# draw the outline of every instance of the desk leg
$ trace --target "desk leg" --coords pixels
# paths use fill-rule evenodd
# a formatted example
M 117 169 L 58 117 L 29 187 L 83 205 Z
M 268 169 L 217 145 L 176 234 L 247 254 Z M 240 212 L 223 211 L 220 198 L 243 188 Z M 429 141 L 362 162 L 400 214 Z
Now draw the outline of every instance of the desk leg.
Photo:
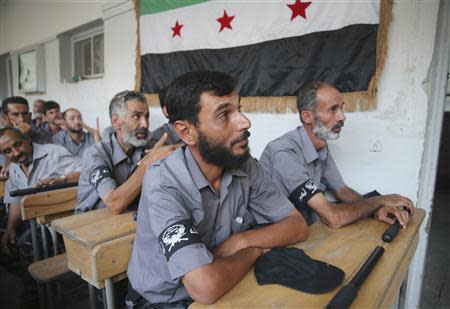
M 96 292 L 95 287 L 92 285 L 88 283 L 89 289 L 89 293 L 90 309 L 97 309 Z
M 40 252 L 37 237 L 37 224 L 35 219 L 31 219 L 30 222 L 31 234 L 32 238 L 33 256 L 34 262 L 39 261 L 40 257 Z
M 112 280 L 112 278 L 109 278 L 105 280 L 106 298 L 107 304 L 107 308 L 109 309 L 115 309 L 114 287 Z
M 40 225 L 42 240 L 42 244 L 44 253 L 44 257 L 47 259 L 49 257 L 48 246 L 46 230 L 44 223 Z
M 48 226 L 51 235 L 53 247 L 53 254 L 54 256 L 58 255 L 58 241 L 57 234 L 55 230 L 49 226 Z

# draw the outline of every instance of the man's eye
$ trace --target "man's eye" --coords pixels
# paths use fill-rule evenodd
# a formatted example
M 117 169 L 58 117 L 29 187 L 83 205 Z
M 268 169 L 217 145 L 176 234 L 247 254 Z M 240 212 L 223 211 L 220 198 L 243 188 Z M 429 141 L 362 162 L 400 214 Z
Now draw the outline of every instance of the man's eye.
M 4 154 L 8 154 L 12 151 L 10 149 L 6 149 L 3 151 Z
M 229 113 L 228 112 L 224 112 L 220 114 L 219 114 L 218 118 L 222 119 L 226 119 L 228 117 Z

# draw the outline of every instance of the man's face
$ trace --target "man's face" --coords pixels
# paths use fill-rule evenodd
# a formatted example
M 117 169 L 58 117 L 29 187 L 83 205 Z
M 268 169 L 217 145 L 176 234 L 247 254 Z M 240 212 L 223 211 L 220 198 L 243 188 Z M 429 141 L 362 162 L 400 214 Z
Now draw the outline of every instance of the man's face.
M 44 102 L 39 100 L 38 100 L 34 102 L 33 109 L 33 113 L 37 113 L 41 112 Z
M 15 134 L 11 132 L 6 132 L 0 139 L 0 152 L 12 162 L 18 164 L 25 165 L 29 165 L 32 160 L 32 147 L 31 143 L 23 139 Z
M 61 120 L 62 117 L 61 116 L 60 109 L 58 108 L 54 108 L 49 110 L 45 113 L 46 118 L 48 123 L 53 124 L 58 124 L 58 120 Z
M 343 108 L 344 102 L 342 96 L 339 91 L 334 88 L 326 86 L 317 90 L 317 110 L 314 116 L 314 121 L 313 132 L 319 139 L 326 140 L 333 140 L 338 138 L 346 118 L 343 112 Z
M 201 94 L 200 101 L 201 109 L 198 115 L 198 120 L 199 124 L 197 129 L 198 135 L 197 142 L 200 154 L 206 162 L 228 169 L 236 168 L 246 161 L 249 156 L 248 138 L 250 134 L 248 130 L 251 126 L 251 122 L 240 111 L 239 100 L 239 96 L 234 92 L 230 95 L 219 97 L 213 95 L 207 92 Z
M 26 123 L 28 124 L 31 120 L 31 113 L 29 112 L 29 108 L 27 105 L 23 104 L 19 104 L 11 103 L 13 104 L 8 104 L 7 107 L 8 111 L 6 115 L 6 119 L 9 123 L 12 126 L 16 126 L 22 123 Z
M 68 130 L 73 133 L 78 133 L 82 131 L 83 127 L 83 122 L 82 117 L 80 112 L 76 110 L 70 110 L 65 113 L 65 122 Z
M 146 146 L 148 142 L 147 138 L 149 133 L 148 129 L 149 125 L 149 114 L 148 105 L 144 103 L 134 100 L 130 100 L 132 101 L 127 101 L 125 115 L 121 120 L 121 124 L 122 136 L 124 143 L 136 147 L 142 147 Z

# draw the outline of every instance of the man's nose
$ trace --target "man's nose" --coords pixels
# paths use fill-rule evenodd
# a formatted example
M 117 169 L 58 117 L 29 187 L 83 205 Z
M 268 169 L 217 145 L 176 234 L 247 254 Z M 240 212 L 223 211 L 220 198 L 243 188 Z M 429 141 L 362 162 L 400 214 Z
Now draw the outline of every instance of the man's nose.
M 337 115 L 337 120 L 340 121 L 345 121 L 346 119 L 345 115 L 343 110 L 342 109 L 340 110 L 339 111 Z
M 149 119 L 146 117 L 141 117 L 140 120 L 140 127 L 143 128 L 148 128 L 149 126 Z
M 248 130 L 251 126 L 251 121 L 243 114 L 239 112 L 237 122 L 239 127 L 239 131 L 246 130 Z

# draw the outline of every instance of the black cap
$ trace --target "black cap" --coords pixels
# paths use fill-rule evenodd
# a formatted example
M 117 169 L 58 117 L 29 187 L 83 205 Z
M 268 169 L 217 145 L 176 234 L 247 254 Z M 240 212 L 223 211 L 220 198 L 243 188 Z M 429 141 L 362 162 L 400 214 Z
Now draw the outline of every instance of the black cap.
M 277 284 L 304 292 L 315 294 L 325 293 L 339 286 L 343 281 L 345 274 L 342 270 L 337 267 L 319 260 L 315 260 L 306 255 L 302 249 L 292 248 L 275 248 L 262 256 L 256 261 L 254 270 L 258 284 L 262 285 L 271 284 Z

